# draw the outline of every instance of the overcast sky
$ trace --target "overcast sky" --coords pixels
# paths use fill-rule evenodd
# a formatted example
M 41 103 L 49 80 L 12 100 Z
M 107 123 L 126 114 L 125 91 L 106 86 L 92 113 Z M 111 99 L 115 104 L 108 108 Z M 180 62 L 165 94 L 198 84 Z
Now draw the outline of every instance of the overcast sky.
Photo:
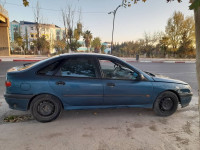
M 144 32 L 152 33 L 158 31 L 164 31 L 168 18 L 172 15 L 174 11 L 181 11 L 185 16 L 189 16 L 193 15 L 193 11 L 188 9 L 189 4 L 189 0 L 182 0 L 182 3 L 173 2 L 169 3 L 166 3 L 166 0 L 147 0 L 146 3 L 139 2 L 135 5 L 129 8 L 119 8 L 116 15 L 115 27 L 114 38 L 114 42 L 120 42 L 127 41 L 136 40 L 143 37 Z M 61 14 L 60 10 L 70 4 L 77 9 L 82 9 L 82 19 L 84 30 L 90 30 L 93 34 L 94 37 L 100 37 L 104 41 L 111 41 L 112 26 L 113 14 L 108 15 L 108 12 L 113 11 L 120 3 L 121 5 L 122 0 L 39 0 L 41 11 L 43 17 L 44 22 L 51 24 L 55 24 L 61 27 L 63 27 Z M 14 20 L 19 21 L 34 21 L 33 8 L 31 7 L 35 7 L 37 0 L 30 0 L 30 7 L 26 7 L 26 8 L 22 6 L 22 0 L 6 0 L 7 2 L 4 7 L 8 10 L 10 19 L 10 21 Z M 75 14 L 78 16 L 78 13 Z M 0 1 L 6 1 L 2 0 Z

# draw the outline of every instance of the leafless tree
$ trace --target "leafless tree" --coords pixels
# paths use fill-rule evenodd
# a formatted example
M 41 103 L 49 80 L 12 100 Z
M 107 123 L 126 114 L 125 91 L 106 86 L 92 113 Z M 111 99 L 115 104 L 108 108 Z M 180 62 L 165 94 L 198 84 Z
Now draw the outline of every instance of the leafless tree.
M 35 44 L 36 48 L 34 52 L 35 54 L 37 53 L 41 50 L 40 37 L 40 30 L 42 21 L 41 10 L 40 5 L 38 0 L 37 3 L 35 7 L 34 9 L 33 7 L 34 19 L 35 22 L 36 26 L 35 24 L 36 30 L 36 40 Z
M 73 9 L 71 5 L 69 5 L 64 9 L 62 9 L 62 17 L 65 30 L 65 32 L 64 30 L 65 34 L 64 38 L 68 45 L 70 46 L 72 42 L 73 38 L 74 21 L 74 17 L 75 9 Z M 70 47 L 69 47 L 70 49 L 72 48 Z
M 33 11 L 34 11 L 34 18 L 36 25 L 37 34 L 36 37 L 39 38 L 40 34 L 40 29 L 39 31 L 40 27 L 41 17 L 40 11 L 41 12 L 40 6 L 38 0 L 35 8 Z
M 7 0 L 0 0 L 0 5 L 2 5 L 4 7 L 6 3 Z
M 66 41 L 68 46 L 70 50 L 75 51 L 76 49 L 77 41 L 74 40 L 74 33 L 75 29 L 74 24 L 76 8 L 74 8 L 70 5 L 69 4 L 66 8 L 61 10 L 62 14 L 62 19 L 65 30 L 64 33 L 64 41 Z M 80 35 L 82 29 L 81 18 L 81 9 L 79 10 L 79 14 L 78 18 L 79 16 L 77 23 L 78 32 Z

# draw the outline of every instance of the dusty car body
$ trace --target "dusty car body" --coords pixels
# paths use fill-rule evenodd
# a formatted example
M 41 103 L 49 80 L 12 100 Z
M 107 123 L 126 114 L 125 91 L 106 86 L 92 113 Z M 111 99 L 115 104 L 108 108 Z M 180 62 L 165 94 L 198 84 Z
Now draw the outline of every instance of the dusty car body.
M 25 111 L 30 109 L 34 117 L 41 122 L 47 122 L 56 119 L 59 115 L 62 109 L 68 110 L 77 109 L 111 108 L 126 107 L 135 107 L 152 108 L 158 115 L 167 116 L 173 114 L 176 110 L 179 103 L 183 108 L 190 103 L 192 96 L 191 87 L 185 82 L 155 75 L 151 73 L 142 71 L 116 57 L 110 55 L 92 54 L 64 54 L 37 62 L 33 64 L 29 64 L 19 67 L 15 67 L 8 70 L 5 85 L 6 83 L 6 92 L 4 96 L 10 108 Z

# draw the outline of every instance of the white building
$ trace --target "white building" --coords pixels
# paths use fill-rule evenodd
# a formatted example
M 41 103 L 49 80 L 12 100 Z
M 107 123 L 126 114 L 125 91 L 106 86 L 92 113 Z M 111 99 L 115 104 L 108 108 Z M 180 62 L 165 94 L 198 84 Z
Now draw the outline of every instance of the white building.
M 14 42 L 14 32 L 18 32 L 22 37 L 24 41 L 28 40 L 28 50 L 32 49 L 31 48 L 31 45 L 33 45 L 33 40 L 36 40 L 37 38 L 37 24 L 34 22 L 22 21 L 21 20 L 19 24 L 17 21 L 12 21 L 10 24 L 10 28 L 11 42 Z M 55 52 L 54 47 L 54 41 L 57 40 L 61 40 L 63 39 L 64 29 L 57 26 L 53 24 L 39 24 L 39 29 L 40 37 L 45 36 L 46 40 L 50 43 L 50 53 L 54 53 Z

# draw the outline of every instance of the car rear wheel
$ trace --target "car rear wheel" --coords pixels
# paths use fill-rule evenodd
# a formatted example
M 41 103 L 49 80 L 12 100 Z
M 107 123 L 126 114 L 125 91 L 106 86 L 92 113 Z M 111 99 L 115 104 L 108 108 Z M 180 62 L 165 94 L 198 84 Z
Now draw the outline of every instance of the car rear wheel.
M 153 109 L 156 114 L 160 116 L 169 116 L 173 114 L 177 109 L 178 105 L 178 98 L 176 94 L 172 92 L 168 91 L 164 92 L 159 95 L 154 103 L 154 105 Z
M 30 109 L 31 107 L 31 112 L 33 116 L 37 121 L 42 122 L 49 122 L 54 120 L 60 115 L 62 107 L 62 105 L 59 99 L 52 95 L 45 94 L 41 95 L 40 95 L 36 97 L 35 97 L 31 103 Z

